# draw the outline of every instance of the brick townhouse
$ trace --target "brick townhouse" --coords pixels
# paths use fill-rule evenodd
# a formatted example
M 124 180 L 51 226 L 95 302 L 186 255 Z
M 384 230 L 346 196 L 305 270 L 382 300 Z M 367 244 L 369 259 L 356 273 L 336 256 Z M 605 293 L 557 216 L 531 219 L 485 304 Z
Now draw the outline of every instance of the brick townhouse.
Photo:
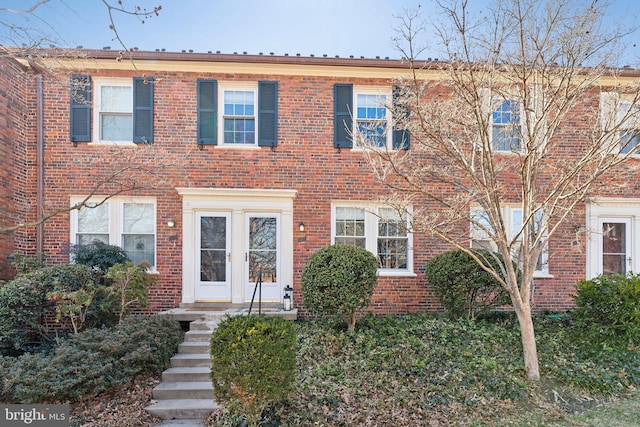
M 71 206 L 94 192 L 96 176 L 107 175 L 114 146 L 120 157 L 150 145 L 181 160 L 177 167 L 168 168 L 162 181 L 133 192 L 120 193 L 96 208 L 60 213 L 38 227 L 21 228 L 3 235 L 0 244 L 5 279 L 11 275 L 6 259 L 14 250 L 29 255 L 44 252 L 49 263 L 69 262 L 68 245 L 98 240 L 122 246 L 134 261 L 148 260 L 159 280 L 150 293 L 151 310 L 158 311 L 201 302 L 244 303 L 250 299 L 260 268 L 263 281 L 262 300 L 280 303 L 284 287 L 293 286 L 295 305 L 300 305 L 300 276 L 307 260 L 318 249 L 334 243 L 357 243 L 379 256 L 380 276 L 372 306 L 375 312 L 392 314 L 436 310 L 440 307 L 425 281 L 424 268 L 427 259 L 448 248 L 431 236 L 402 232 L 396 223 L 406 221 L 375 201 L 389 191 L 375 179 L 361 150 L 353 147 L 345 126 L 391 120 L 381 103 L 394 97 L 393 77 L 408 73 L 407 65 L 400 60 L 198 53 L 135 52 L 135 61 L 116 61 L 117 51 L 83 51 L 83 56 L 60 61 L 55 73 L 40 72 L 36 66 L 4 56 L 0 61 L 0 150 L 4 167 L 0 169 L 2 226 L 37 220 L 38 215 Z M 577 280 L 601 273 L 613 255 L 623 272 L 640 270 L 640 204 L 640 188 L 633 185 L 596 196 L 599 203 L 582 204 L 563 231 L 549 241 L 546 263 L 542 263 L 535 279 L 535 309 L 563 310 L 571 306 L 570 295 Z M 392 149 L 411 151 L 410 136 L 390 127 L 381 141 Z M 606 238 L 577 233 L 573 230 L 606 227 L 624 236 L 613 250 Z M 514 223 L 519 220 L 516 206 L 504 214 Z M 95 200 L 117 190 L 115 185 L 95 195 Z M 601 95 L 594 92 L 593 103 L 597 107 Z M 422 70 L 437 77 L 437 68 Z

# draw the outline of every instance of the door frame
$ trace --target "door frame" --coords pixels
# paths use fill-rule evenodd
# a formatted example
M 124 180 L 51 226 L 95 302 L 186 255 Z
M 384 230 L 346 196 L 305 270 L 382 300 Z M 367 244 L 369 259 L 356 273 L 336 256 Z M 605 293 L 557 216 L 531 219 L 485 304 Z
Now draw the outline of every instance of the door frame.
M 250 265 L 249 261 L 250 257 L 250 222 L 251 218 L 276 218 L 276 282 L 272 284 L 263 282 L 262 291 L 263 301 L 270 302 L 279 301 L 283 295 L 282 290 L 284 288 L 281 284 L 281 228 L 280 214 L 276 212 L 245 212 L 245 252 L 246 256 L 245 269 L 245 303 L 251 300 L 256 283 L 251 281 L 249 274 L 249 269 Z
M 627 222 L 627 235 L 629 239 L 627 243 L 628 252 L 627 257 L 631 257 L 631 263 L 627 263 L 627 271 L 638 271 L 640 267 L 640 261 L 636 255 L 640 253 L 640 239 L 638 234 L 640 230 L 640 199 L 600 198 L 592 198 L 586 205 L 586 279 L 591 279 L 602 273 L 602 222 Z
M 282 190 L 195 188 L 176 188 L 182 199 L 182 292 L 181 303 L 188 304 L 198 302 L 195 298 L 195 277 L 196 261 L 193 255 L 196 247 L 196 220 L 198 212 L 229 212 L 231 216 L 231 304 L 243 304 L 251 295 L 245 296 L 245 243 L 245 215 L 249 213 L 277 213 L 280 217 L 280 267 L 279 294 L 282 299 L 282 290 L 287 286 L 293 286 L 293 201 L 297 194 L 297 190 Z
M 632 255 L 632 219 L 628 217 L 598 217 L 598 229 L 599 231 L 597 235 L 598 247 L 598 274 L 602 274 L 604 270 L 603 233 L 603 226 L 605 223 L 618 224 L 625 224 L 625 274 L 632 271 L 633 256 Z

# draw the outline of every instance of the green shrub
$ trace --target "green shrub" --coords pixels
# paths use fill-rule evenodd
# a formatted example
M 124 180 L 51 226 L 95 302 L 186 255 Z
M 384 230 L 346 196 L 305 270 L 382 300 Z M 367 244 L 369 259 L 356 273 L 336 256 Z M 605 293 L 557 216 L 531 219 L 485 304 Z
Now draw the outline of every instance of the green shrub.
M 212 368 L 211 373 L 215 399 L 229 408 L 246 416 L 251 424 L 256 425 L 262 412 L 269 404 L 285 399 L 292 390 L 296 367 L 296 331 L 294 323 L 278 317 L 252 316 L 237 316 L 225 319 L 212 334 L 211 343 Z
M 152 375 L 161 372 L 174 354 L 181 340 L 182 334 L 179 324 L 163 316 L 130 317 L 117 327 L 86 330 L 63 341 L 49 353 L 27 353 L 17 358 L 0 358 L 0 377 L 4 378 L 0 386 L 0 401 L 18 403 L 46 403 L 58 401 L 76 401 L 86 395 L 90 395 L 126 383 L 139 375 Z
M 475 260 L 467 253 L 461 250 L 452 250 L 438 255 L 430 259 L 426 265 L 426 277 L 428 284 L 432 286 L 438 298 L 450 316 L 455 319 L 462 318 L 474 319 L 480 315 L 485 315 L 493 309 L 511 303 L 507 292 L 499 283 L 496 278 L 481 268 Z M 474 251 L 479 257 L 491 265 L 496 271 L 500 271 L 500 265 L 504 262 L 502 257 L 498 254 L 479 249 Z
M 111 297 L 115 299 L 118 310 L 120 324 L 125 316 L 129 311 L 132 304 L 137 303 L 142 307 L 148 306 L 147 291 L 156 281 L 156 276 L 151 274 L 147 273 L 148 262 L 146 265 L 135 266 L 130 262 L 123 264 L 116 264 L 109 268 L 108 272 L 104 277 L 108 282 L 107 292 Z
M 16 355 L 35 347 L 44 339 L 47 331 L 42 318 L 46 313 L 55 309 L 55 304 L 48 297 L 53 291 L 75 291 L 85 288 L 93 283 L 94 274 L 89 267 L 79 265 L 63 264 L 37 270 L 20 276 L 4 285 L 0 289 L 0 353 L 6 355 Z
M 640 344 L 640 275 L 628 274 L 630 275 L 612 275 L 608 276 L 602 275 L 590 280 L 581 280 L 576 287 L 576 292 L 573 296 L 576 306 L 572 314 L 577 326 L 589 331 L 593 338 L 603 338 L 614 341 L 619 340 L 627 340 L 637 345 Z
M 73 245 L 70 251 L 76 264 L 88 265 L 102 275 L 106 274 L 110 267 L 118 263 L 123 264 L 130 261 L 125 251 L 118 246 L 108 244 L 95 240 L 93 243 L 85 245 Z
M 304 268 L 301 279 L 301 290 L 305 307 L 316 314 L 325 315 L 339 315 L 345 317 L 350 331 L 355 328 L 355 318 L 357 310 L 370 305 L 372 295 L 377 283 L 377 271 L 378 263 L 374 255 L 362 248 L 349 245 L 336 245 L 323 248 L 312 255 Z

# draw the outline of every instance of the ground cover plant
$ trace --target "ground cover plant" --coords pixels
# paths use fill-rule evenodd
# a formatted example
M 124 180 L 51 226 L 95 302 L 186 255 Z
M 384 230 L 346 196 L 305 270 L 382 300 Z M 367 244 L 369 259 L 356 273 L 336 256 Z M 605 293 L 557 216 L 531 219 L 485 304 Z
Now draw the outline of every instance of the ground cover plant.
M 605 402 L 624 396 L 633 396 L 640 383 L 640 354 L 636 348 L 584 339 L 568 315 L 537 316 L 535 320 L 540 344 L 542 382 L 529 383 L 520 362 L 523 355 L 513 351 L 520 338 L 517 322 L 511 314 L 501 314 L 491 319 L 472 322 L 467 320 L 454 321 L 427 315 L 413 315 L 398 317 L 382 317 L 366 316 L 360 320 L 354 332 L 350 333 L 337 323 L 320 319 L 299 322 L 295 390 L 286 403 L 273 406 L 263 413 L 263 425 L 402 426 L 424 425 L 435 426 L 494 426 L 549 425 L 556 422 L 572 422 L 570 415 L 600 406 Z M 210 419 L 211 425 L 226 426 L 238 425 L 232 415 L 219 412 Z

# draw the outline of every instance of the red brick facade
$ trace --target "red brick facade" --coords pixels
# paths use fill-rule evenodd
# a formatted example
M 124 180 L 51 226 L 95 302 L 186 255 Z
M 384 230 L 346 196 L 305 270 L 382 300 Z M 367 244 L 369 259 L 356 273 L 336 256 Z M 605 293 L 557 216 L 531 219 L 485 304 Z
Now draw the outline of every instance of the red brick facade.
M 236 56 L 187 54 L 140 53 L 134 68 L 126 64 L 105 61 L 99 66 L 65 72 L 55 77 L 43 76 L 44 172 L 44 209 L 48 212 L 70 206 L 71 196 L 86 196 L 95 186 L 95 168 L 109 168 L 109 162 L 94 159 L 109 159 L 112 147 L 79 142 L 75 147 L 70 138 L 70 76 L 80 74 L 92 77 L 153 77 L 154 146 L 187 160 L 158 186 L 128 195 L 154 197 L 156 201 L 156 262 L 159 282 L 149 294 L 153 312 L 176 307 L 183 301 L 183 202 L 177 188 L 255 189 L 294 190 L 298 192 L 293 200 L 293 250 L 292 273 L 296 302 L 300 303 L 299 288 L 301 272 L 310 255 L 322 247 L 332 243 L 332 201 L 371 201 L 389 191 L 375 180 L 361 152 L 334 148 L 334 83 L 348 83 L 360 86 L 392 87 L 391 76 L 403 68 L 400 61 Z M 237 149 L 198 145 L 197 79 L 214 79 L 219 82 L 245 82 L 278 81 L 278 145 L 274 148 Z M 0 206 L 35 219 L 36 177 L 36 73 L 8 60 L 0 62 L 0 153 L 4 159 L 11 159 L 10 166 L 0 169 Z M 570 294 L 577 280 L 585 278 L 585 236 L 572 233 L 575 225 L 584 225 L 584 207 L 550 245 L 549 277 L 536 280 L 534 303 L 536 309 L 562 310 L 571 307 Z M 372 305 L 374 312 L 389 314 L 439 310 L 438 302 L 425 282 L 424 265 L 429 258 L 448 248 L 431 236 L 418 234 L 413 237 L 413 275 L 380 277 Z M 71 228 L 71 214 L 63 213 L 46 222 L 43 235 L 44 249 L 48 262 L 67 262 Z M 36 229 L 30 228 L 3 237 L 0 247 L 3 258 L 15 248 L 33 256 L 35 251 Z M 167 227 L 168 218 L 177 221 L 174 228 Z M 100 55 L 115 57 L 115 52 L 96 52 Z M 304 234 L 298 230 L 298 223 L 305 223 Z M 630 197 L 640 196 L 636 188 Z

